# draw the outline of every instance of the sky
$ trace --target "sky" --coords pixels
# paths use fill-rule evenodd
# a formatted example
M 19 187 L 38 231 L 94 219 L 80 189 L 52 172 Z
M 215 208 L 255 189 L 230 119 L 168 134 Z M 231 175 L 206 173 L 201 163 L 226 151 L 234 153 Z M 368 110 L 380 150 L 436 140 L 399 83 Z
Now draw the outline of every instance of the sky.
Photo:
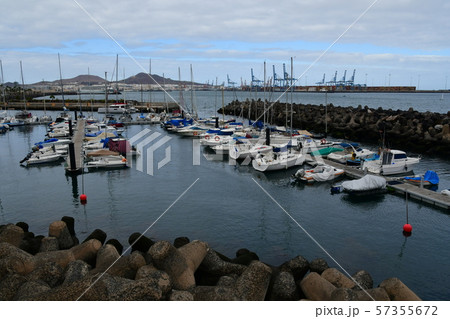
M 103 0 L 16 0 L 3 2 L 0 14 L 0 58 L 2 62 L 4 82 L 21 82 L 20 65 L 22 60 L 24 81 L 28 84 L 46 80 L 59 80 L 58 52 L 61 58 L 61 68 L 63 79 L 89 73 L 113 80 L 117 54 L 119 58 L 119 80 L 143 72 L 161 75 L 177 80 L 179 67 L 182 80 L 191 80 L 190 66 L 192 65 L 194 81 L 202 83 L 227 82 L 227 74 L 233 82 L 250 84 L 252 68 L 256 79 L 264 80 L 264 61 L 266 65 L 266 79 L 273 77 L 273 65 L 278 76 L 283 76 L 283 62 L 289 74 L 291 56 L 297 85 L 312 85 L 322 80 L 324 73 L 327 82 L 331 80 L 337 70 L 338 81 L 347 69 L 347 80 L 356 68 L 355 83 L 370 85 L 415 86 L 419 89 L 449 89 L 450 51 L 450 2 L 446 0 L 421 1 L 417 0 L 348 0 L 344 1 L 328 0 L 240 0 L 207 1 L 203 0 L 127 0 L 115 2 Z

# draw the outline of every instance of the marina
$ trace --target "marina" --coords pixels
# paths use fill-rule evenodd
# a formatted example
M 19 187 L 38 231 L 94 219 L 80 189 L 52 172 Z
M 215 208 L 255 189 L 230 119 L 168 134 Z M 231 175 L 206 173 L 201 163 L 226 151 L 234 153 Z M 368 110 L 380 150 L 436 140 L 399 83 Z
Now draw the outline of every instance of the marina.
M 256 252 L 263 262 L 276 265 L 300 254 L 311 260 L 324 255 L 261 190 L 256 183 L 265 189 L 338 260 L 343 261 L 343 265 L 351 274 L 363 268 L 371 273 L 377 283 L 389 276 L 397 276 L 424 300 L 447 300 L 450 292 L 447 288 L 450 278 L 435 271 L 435 264 L 450 267 L 449 257 L 440 253 L 442 237 L 446 236 L 449 221 L 448 209 L 425 201 L 431 198 L 432 191 L 408 184 L 389 185 L 403 192 L 400 196 L 386 194 L 364 199 L 351 198 L 346 194 L 330 194 L 330 189 L 337 181 L 310 184 L 294 182 L 291 177 L 299 167 L 265 173 L 255 171 L 250 163 L 230 161 L 227 155 L 218 155 L 204 147 L 196 147 L 198 140 L 178 135 L 165 130 L 158 125 L 132 121 L 126 123 L 123 137 L 130 139 L 147 129 L 169 141 L 164 146 L 170 146 L 170 162 L 158 168 L 157 164 L 166 158 L 166 147 L 156 150 L 153 156 L 153 175 L 149 175 L 149 163 L 144 163 L 141 169 L 138 157 L 129 160 L 128 169 L 85 171 L 79 175 L 65 175 L 62 163 L 28 168 L 20 167 L 18 163 L 34 144 L 47 133 L 45 124 L 18 127 L 0 136 L 0 142 L 5 155 L 0 157 L 3 183 L 0 187 L 0 224 L 22 221 L 29 223 L 34 233 L 45 234 L 50 223 L 66 215 L 74 216 L 77 234 L 82 238 L 97 228 L 104 230 L 110 238 L 116 238 L 125 245 L 130 233 L 143 230 L 149 225 L 190 185 L 198 178 L 199 182 L 145 235 L 153 239 L 169 239 L 181 236 L 207 241 L 214 249 L 229 256 L 244 247 Z M 443 196 L 439 192 L 450 187 L 450 164 L 444 160 L 424 155 L 413 173 L 422 174 L 429 169 L 435 170 L 440 176 L 439 190 L 434 194 Z M 405 203 L 404 192 L 409 192 L 409 220 L 414 229 L 410 238 L 403 237 L 402 227 L 405 222 Z M 344 169 L 351 178 L 361 178 L 363 171 L 324 159 L 325 163 Z M 204 115 L 214 115 L 212 104 L 200 103 L 199 112 Z M 81 194 L 88 196 L 86 206 L 80 203 Z M 214 92 L 210 92 L 206 100 L 214 101 Z M 364 143 L 365 148 L 375 148 Z M 228 92 L 230 101 L 233 95 Z

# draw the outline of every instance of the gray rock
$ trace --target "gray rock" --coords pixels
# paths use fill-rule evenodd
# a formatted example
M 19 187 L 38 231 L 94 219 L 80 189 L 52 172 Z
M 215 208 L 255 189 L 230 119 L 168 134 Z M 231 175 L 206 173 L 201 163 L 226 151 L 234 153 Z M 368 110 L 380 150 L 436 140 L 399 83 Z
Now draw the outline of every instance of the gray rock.
M 134 279 L 139 268 L 145 265 L 145 261 L 144 257 L 140 254 L 135 252 L 130 255 L 123 256 L 114 263 L 106 272 L 112 275 L 129 279 Z M 92 273 L 96 273 L 97 271 L 95 268 Z
M 335 268 L 327 268 L 321 275 L 321 277 L 327 280 L 335 286 L 335 287 L 340 288 L 347 288 L 351 289 L 355 286 L 355 282 L 346 276 L 338 270 Z
M 42 238 L 40 247 L 39 252 L 42 252 L 55 251 L 59 250 L 59 243 L 57 238 L 55 237 L 46 237 Z
M 272 272 L 271 268 L 261 262 L 257 261 L 253 261 L 236 281 L 236 293 L 239 298 L 243 300 L 256 301 L 263 301 L 265 298 L 267 290 L 269 285 Z
M 63 282 L 64 275 L 64 271 L 62 267 L 54 262 L 50 262 L 36 268 L 30 273 L 26 276 L 28 281 L 40 282 L 41 281 L 47 284 L 51 288 L 55 287 L 59 285 Z
M 374 301 L 372 300 L 379 301 L 390 301 L 389 295 L 388 294 L 385 289 L 381 288 L 373 288 L 375 289 L 359 290 L 354 290 L 355 296 L 355 301 Z
M 26 282 L 26 278 L 23 276 L 16 274 L 9 274 L 2 278 L 0 282 L 0 301 L 9 301 L 13 300 L 14 297 L 20 287 Z
M 232 274 L 240 275 L 246 270 L 247 266 L 236 264 L 222 260 L 216 252 L 212 249 L 208 249 L 207 253 L 201 264 L 201 269 L 204 271 L 214 275 L 220 276 Z
M 69 263 L 66 270 L 63 283 L 62 285 L 68 285 L 76 281 L 82 280 L 84 278 L 88 275 L 90 268 L 90 266 L 85 262 L 81 260 L 76 260 Z
M 157 301 L 163 299 L 163 293 L 157 282 L 153 280 L 149 279 L 142 279 L 135 281 L 131 281 L 119 287 L 116 292 L 111 295 L 109 300 L 116 301 Z
M 8 243 L 14 246 L 19 247 L 24 236 L 24 232 L 22 228 L 18 226 L 12 224 L 8 224 L 3 226 L 0 228 L 0 243 Z
M 356 289 L 361 289 L 361 287 L 364 289 L 372 289 L 373 287 L 373 280 L 370 274 L 364 270 L 360 270 L 362 271 L 359 271 L 351 277 L 359 284 L 359 286 L 357 285 L 353 288 Z
M 58 239 L 59 245 L 59 249 L 68 249 L 74 246 L 74 242 L 67 226 L 65 222 L 63 221 L 56 221 L 52 223 L 51 223 L 49 227 L 49 237 L 55 237 Z
M 40 281 L 29 281 L 23 284 L 18 290 L 14 298 L 14 300 L 21 301 L 32 301 L 37 296 L 50 290 L 51 289 L 49 285 L 48 284 L 44 282 L 39 280 Z
M 332 293 L 337 289 L 335 286 L 315 272 L 311 272 L 300 282 L 300 286 L 302 291 L 307 299 L 315 301 L 327 301 L 331 300 Z
M 289 272 L 282 271 L 274 276 L 273 283 L 270 295 L 268 300 L 283 301 L 291 301 L 298 300 L 300 296 L 296 284 L 293 274 Z
M 294 277 L 295 281 L 301 280 L 308 271 L 309 269 L 309 262 L 303 257 L 299 255 L 299 256 L 295 257 L 292 259 L 284 263 L 279 267 L 281 272 L 282 271 L 288 271 L 292 273 Z
M 329 268 L 329 267 L 326 261 L 322 258 L 316 258 L 309 263 L 310 271 L 313 272 L 317 272 L 318 274 L 322 274 L 322 272 Z
M 193 293 L 192 293 L 194 301 L 235 301 L 242 300 L 237 295 L 235 289 L 225 287 L 217 286 L 198 286 L 193 289 Z
M 234 288 L 234 286 L 236 282 L 236 278 L 234 278 L 231 276 L 224 276 L 220 277 L 217 283 L 217 286 L 227 287 L 230 288 Z
M 338 288 L 331 293 L 331 301 L 354 301 L 357 299 L 355 291 L 351 289 L 347 288 Z
M 186 291 L 181 291 L 175 290 L 173 291 L 172 291 L 169 297 L 169 301 L 194 301 L 194 297 L 190 292 Z
M 421 299 L 411 290 L 398 278 L 389 278 L 380 283 L 379 287 L 385 289 L 391 301 L 421 301 Z

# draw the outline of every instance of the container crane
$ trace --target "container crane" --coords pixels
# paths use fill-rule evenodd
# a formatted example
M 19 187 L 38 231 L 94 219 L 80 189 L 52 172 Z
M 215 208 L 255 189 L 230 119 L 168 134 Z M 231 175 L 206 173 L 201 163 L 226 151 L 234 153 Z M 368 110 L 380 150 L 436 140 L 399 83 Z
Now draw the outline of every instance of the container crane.
M 321 82 L 316 82 L 317 85 L 324 85 L 325 83 L 325 72 L 323 75 L 323 78 Z
M 236 82 L 231 81 L 228 74 L 227 75 L 227 80 L 228 86 L 230 86 L 234 87 L 236 84 Z
M 254 87 L 262 87 L 263 85 L 263 81 L 256 78 L 253 73 L 253 68 L 251 68 L 251 86 Z

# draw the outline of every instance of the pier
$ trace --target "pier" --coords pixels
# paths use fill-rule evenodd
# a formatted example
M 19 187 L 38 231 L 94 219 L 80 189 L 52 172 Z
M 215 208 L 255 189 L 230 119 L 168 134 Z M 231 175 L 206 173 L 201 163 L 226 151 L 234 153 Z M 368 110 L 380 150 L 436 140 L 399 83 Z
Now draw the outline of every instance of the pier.
M 407 193 L 410 198 L 439 207 L 446 209 L 450 209 L 450 197 L 425 188 L 399 181 L 397 177 L 393 177 L 381 176 L 385 178 L 388 183 L 388 188 L 393 190 L 396 193 L 403 194 Z M 365 175 L 363 171 L 359 169 L 332 161 L 323 158 L 323 162 L 328 165 L 344 170 L 346 175 L 351 178 L 355 179 L 363 177 Z M 391 184 L 388 182 L 397 182 Z
M 81 119 L 77 119 L 77 128 L 73 136 L 72 141 L 69 145 L 69 156 L 67 157 L 66 170 L 67 173 L 76 174 L 81 173 L 83 168 L 83 164 L 82 145 L 85 133 L 85 120 Z

